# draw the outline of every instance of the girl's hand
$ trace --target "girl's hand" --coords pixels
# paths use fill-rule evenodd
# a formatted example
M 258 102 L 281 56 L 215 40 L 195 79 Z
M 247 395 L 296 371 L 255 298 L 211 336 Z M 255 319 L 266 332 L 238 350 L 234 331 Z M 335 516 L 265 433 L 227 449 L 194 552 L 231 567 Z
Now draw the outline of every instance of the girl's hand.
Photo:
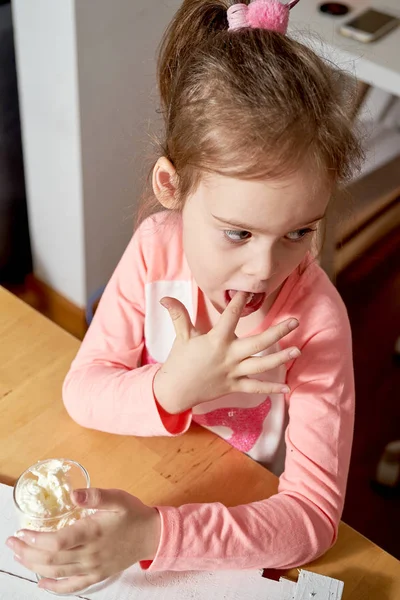
M 180 413 L 197 405 L 234 392 L 267 394 L 283 392 L 289 392 L 289 388 L 283 384 L 270 382 L 257 379 L 258 375 L 283 364 L 300 355 L 300 351 L 294 347 L 262 357 L 252 356 L 265 350 L 278 341 L 299 325 L 296 319 L 289 319 L 257 335 L 242 339 L 237 338 L 235 330 L 247 300 L 247 293 L 237 292 L 219 319 L 218 323 L 206 334 L 199 334 L 191 323 L 189 315 L 183 304 L 174 298 L 164 298 L 161 302 L 168 310 L 173 322 L 176 334 L 176 338 L 168 358 L 157 373 L 154 380 L 154 394 L 162 408 L 171 414 Z
M 18 536 L 9 538 L 6 543 L 14 551 L 16 560 L 29 569 L 46 578 L 39 581 L 39 587 L 55 592 L 64 594 L 77 592 L 103 580 L 129 567 L 140 560 L 152 560 L 157 552 L 162 527 L 157 509 L 146 506 L 136 498 L 121 490 L 91 488 L 86 490 L 75 490 L 72 495 L 75 504 L 84 508 L 95 508 L 98 512 L 58 531 L 49 533 L 21 529 Z

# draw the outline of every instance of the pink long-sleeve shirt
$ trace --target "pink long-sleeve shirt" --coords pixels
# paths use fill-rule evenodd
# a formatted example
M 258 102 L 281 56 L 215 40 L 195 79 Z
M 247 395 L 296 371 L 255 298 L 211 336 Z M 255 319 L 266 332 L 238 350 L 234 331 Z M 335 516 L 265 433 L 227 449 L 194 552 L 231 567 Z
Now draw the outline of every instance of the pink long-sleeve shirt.
M 233 394 L 204 404 L 180 415 L 170 416 L 160 408 L 153 394 L 153 379 L 159 367 L 167 358 L 175 337 L 169 314 L 158 302 L 163 296 L 174 296 L 184 303 L 194 323 L 198 314 L 198 288 L 192 276 L 183 251 L 180 219 L 161 213 L 145 221 L 132 238 L 103 295 L 94 319 L 66 378 L 63 390 L 64 403 L 72 418 L 83 426 L 123 435 L 168 436 L 184 434 L 192 420 L 215 432 L 234 446 L 280 475 L 278 494 L 265 500 L 231 508 L 218 503 L 185 505 L 178 508 L 158 506 L 163 530 L 154 561 L 142 565 L 153 570 L 203 570 L 251 568 L 285 569 L 305 564 L 323 553 L 334 543 L 343 507 L 352 440 L 354 412 L 354 388 L 350 326 L 342 300 L 324 272 L 310 256 L 289 276 L 264 321 L 255 334 L 289 317 L 298 318 L 300 326 L 269 351 L 295 345 L 302 350 L 301 357 L 267 374 L 270 380 L 286 382 L 292 391 L 288 394 L 273 394 L 267 397 L 248 394 Z

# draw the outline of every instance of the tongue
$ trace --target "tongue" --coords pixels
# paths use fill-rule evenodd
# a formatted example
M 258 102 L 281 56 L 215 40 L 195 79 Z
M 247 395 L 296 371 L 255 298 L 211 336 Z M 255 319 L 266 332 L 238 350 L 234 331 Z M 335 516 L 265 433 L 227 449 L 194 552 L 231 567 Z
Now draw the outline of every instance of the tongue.
M 247 293 L 247 300 L 246 305 L 250 303 L 253 299 L 255 295 L 255 294 L 248 292 Z M 228 295 L 231 300 L 236 294 L 238 290 L 228 290 Z

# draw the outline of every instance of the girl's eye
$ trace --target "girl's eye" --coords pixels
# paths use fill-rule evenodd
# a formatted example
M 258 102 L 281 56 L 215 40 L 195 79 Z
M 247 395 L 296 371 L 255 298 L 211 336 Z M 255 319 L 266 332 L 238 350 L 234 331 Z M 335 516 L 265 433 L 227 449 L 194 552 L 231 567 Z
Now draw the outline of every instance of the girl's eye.
M 225 230 L 224 233 L 225 235 L 229 240 L 230 241 L 235 243 L 244 241 L 250 238 L 252 234 L 250 232 L 242 230 Z
M 301 229 L 288 233 L 286 236 L 287 239 L 291 241 L 296 242 L 300 241 L 311 233 L 315 231 L 315 229 L 309 228 L 303 228 L 305 229 Z

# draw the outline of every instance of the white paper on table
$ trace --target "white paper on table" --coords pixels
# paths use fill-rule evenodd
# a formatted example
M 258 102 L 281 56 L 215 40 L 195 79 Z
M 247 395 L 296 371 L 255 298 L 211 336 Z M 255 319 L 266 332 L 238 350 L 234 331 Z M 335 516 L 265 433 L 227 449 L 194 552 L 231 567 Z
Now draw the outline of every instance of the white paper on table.
M 33 581 L 22 579 L 20 577 L 11 575 L 0 571 L 0 600 L 49 600 L 53 597 L 39 588 L 37 586 Z M 63 596 L 64 600 L 78 600 L 73 596 Z

